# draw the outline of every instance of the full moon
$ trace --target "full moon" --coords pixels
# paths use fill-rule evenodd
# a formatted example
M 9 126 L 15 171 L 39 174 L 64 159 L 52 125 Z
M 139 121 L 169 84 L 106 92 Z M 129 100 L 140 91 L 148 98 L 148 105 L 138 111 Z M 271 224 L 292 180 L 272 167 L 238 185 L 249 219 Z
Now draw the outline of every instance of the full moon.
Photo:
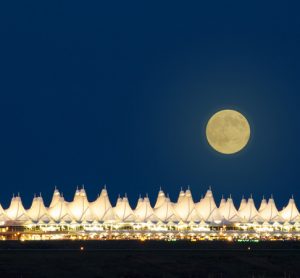
M 234 110 L 221 110 L 213 115 L 208 122 L 206 128 L 206 135 L 208 142 L 212 148 L 219 152 L 223 154 L 233 154 L 238 152 L 242 150 L 247 144 L 250 138 L 250 126 L 246 118 L 240 113 Z

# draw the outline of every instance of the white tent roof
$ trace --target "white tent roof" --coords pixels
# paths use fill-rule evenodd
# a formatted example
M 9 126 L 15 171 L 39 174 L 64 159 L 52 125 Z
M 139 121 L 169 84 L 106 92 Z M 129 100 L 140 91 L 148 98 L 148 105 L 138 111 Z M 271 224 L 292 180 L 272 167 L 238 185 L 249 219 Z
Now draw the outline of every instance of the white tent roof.
M 174 207 L 174 204 L 171 202 L 169 197 L 165 197 L 164 201 L 159 207 L 155 208 L 154 212 L 158 219 L 164 222 L 171 222 L 169 221 L 175 222 L 179 221 L 178 217 L 176 215 Z
M 184 194 L 180 193 L 179 200 L 180 200 L 175 206 L 175 211 L 178 218 L 184 222 L 198 221 L 202 220 L 201 219 L 196 210 L 196 207 L 194 203 L 192 195 L 190 190 L 188 189 Z
M 69 210 L 68 206 L 68 202 L 66 202 L 57 189 L 55 189 L 51 203 L 49 208 L 48 209 L 48 215 L 56 222 L 64 221 L 66 222 L 70 222 L 72 221 L 72 217 Z
M 80 189 L 82 190 L 77 189 L 75 193 L 73 201 L 68 205 L 71 214 L 73 219 L 77 222 L 79 222 L 92 221 L 93 219 L 86 193 L 84 188 Z
M 284 222 L 283 218 L 280 216 L 274 201 L 273 197 L 271 197 L 268 202 L 266 206 L 259 212 L 259 214 L 265 221 L 272 222 Z
M 58 189 L 55 187 L 55 188 L 51 202 L 49 206 L 50 207 L 54 207 L 60 200 L 61 195 Z
M 238 211 L 239 216 L 241 217 L 243 221 L 247 222 L 251 222 L 258 221 L 263 222 L 263 220 L 260 216 L 255 206 L 255 205 L 254 201 L 252 197 L 250 197 L 247 202 L 245 206 L 243 204 L 243 208 Z
M 259 211 L 259 213 L 264 210 L 267 206 L 267 202 L 265 198 L 264 199 L 264 196 L 262 200 L 258 211 Z
M 247 203 L 246 199 L 243 197 L 240 204 L 238 211 L 241 211 L 246 207 Z
M 160 188 L 156 202 L 154 208 L 155 209 L 161 206 L 165 201 L 166 197 L 164 193 L 161 188 Z
M 151 206 L 149 198 L 146 196 L 144 199 L 140 198 L 139 199 L 135 211 L 134 209 L 134 213 L 138 222 L 157 221 L 158 221 L 158 218 L 154 215 L 154 211 L 152 207 Z
M 208 189 L 204 198 L 200 200 L 200 202 L 196 204 L 196 209 L 198 213 L 198 214 L 201 218 L 202 219 L 207 222 L 211 222 L 218 223 L 222 221 L 222 216 L 221 216 L 214 200 L 212 192 L 210 188 L 209 191 Z
M 109 199 L 109 197 L 106 188 L 103 188 L 101 192 L 99 197 L 93 202 L 90 205 L 90 209 L 91 207 L 92 214 L 97 221 L 111 221 L 115 220 L 115 217 L 113 208 Z
M 18 222 L 23 222 L 29 220 L 28 215 L 27 217 L 26 211 L 23 206 L 20 195 L 12 198 L 9 208 L 5 211 L 10 220 Z
M 222 205 L 219 209 L 221 215 L 226 221 L 231 222 L 238 222 L 241 220 L 235 207 L 233 201 L 231 197 L 229 197 L 224 205 Z
M 106 188 L 101 191 L 100 196 L 93 202 L 89 203 L 86 193 L 84 189 L 76 190 L 74 198 L 72 202 L 66 202 L 57 189 L 55 189 L 53 195 L 49 208 L 45 207 L 42 197 L 35 197 L 32 202 L 31 207 L 26 211 L 19 196 L 12 198 L 9 208 L 4 211 L 0 204 L 0 222 L 12 222 L 12 225 L 18 225 L 26 223 L 50 223 L 83 223 L 87 222 L 92 223 L 99 221 L 108 223 L 116 221 L 123 222 L 157 222 L 172 223 L 176 222 L 185 223 L 190 223 L 202 221 L 219 224 L 229 222 L 268 223 L 266 222 L 282 223 L 295 222 L 300 221 L 300 215 L 293 198 L 290 199 L 288 205 L 282 211 L 278 212 L 274 199 L 270 198 L 268 202 L 263 198 L 258 212 L 251 196 L 247 201 L 243 198 L 241 202 L 239 210 L 237 211 L 231 197 L 226 200 L 222 198 L 219 208 L 216 205 L 211 188 L 206 192 L 205 197 L 195 204 L 190 190 L 180 191 L 177 203 L 172 203 L 170 199 L 160 190 L 153 210 L 148 197 L 140 198 L 134 211 L 131 208 L 126 196 L 118 199 L 115 208 L 111 205 Z
M 281 218 L 282 216 L 284 220 L 290 222 L 295 222 L 300 220 L 300 217 L 298 209 L 296 205 L 293 196 L 289 201 L 288 205 L 282 210 L 280 212 Z
M 143 202 L 143 197 L 142 199 L 141 194 L 138 199 L 137 204 L 135 209 L 136 209 L 140 206 L 141 206 Z
M 183 199 L 185 195 L 185 193 L 182 189 L 181 187 L 181 189 L 178 196 L 177 203 L 180 203 Z
M 30 208 L 27 210 L 27 214 L 33 222 L 37 223 L 38 222 L 49 222 L 50 220 L 50 216 L 49 218 L 47 210 L 44 204 L 43 198 L 40 196 L 37 197 L 34 197 Z
M 225 197 L 224 199 L 223 194 L 219 205 L 219 210 L 220 210 L 225 206 L 226 202 Z
M 119 220 L 121 222 L 132 222 L 135 220 L 135 216 L 126 196 L 122 198 L 119 197 L 117 201 L 116 205 L 114 209 L 114 213 L 118 221 Z
M 3 222 L 4 220 L 4 222 L 8 220 L 9 220 L 9 218 L 6 214 L 6 213 L 3 208 L 1 204 L 0 205 L 0 221 Z

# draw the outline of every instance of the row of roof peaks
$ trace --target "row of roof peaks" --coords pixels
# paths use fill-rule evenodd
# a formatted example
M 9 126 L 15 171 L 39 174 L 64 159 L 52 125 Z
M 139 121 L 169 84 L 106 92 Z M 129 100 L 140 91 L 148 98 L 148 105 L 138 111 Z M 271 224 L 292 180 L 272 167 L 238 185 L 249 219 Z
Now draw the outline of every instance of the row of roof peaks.
M 300 215 L 293 197 L 289 201 L 287 206 L 280 211 L 277 208 L 272 195 L 268 201 L 263 197 L 259 209 L 256 208 L 252 195 L 248 199 L 242 198 L 238 210 L 235 206 L 231 196 L 226 199 L 222 198 L 218 206 L 216 205 L 211 188 L 208 189 L 204 197 L 201 198 L 199 202 L 194 202 L 190 188 L 186 190 L 181 189 L 176 202 L 172 202 L 167 193 L 167 196 L 160 187 L 154 207 L 152 207 L 147 194 L 145 198 L 140 197 L 134 210 L 130 205 L 126 193 L 124 197 L 119 196 L 115 206 L 112 206 L 105 186 L 96 200 L 92 202 L 89 202 L 83 185 L 81 189 L 77 188 L 73 200 L 69 202 L 65 200 L 62 194 L 56 187 L 49 207 L 45 206 L 41 194 L 34 197 L 30 208 L 26 210 L 23 206 L 20 195 L 13 196 L 9 207 L 4 210 L 0 204 L 0 221 L 4 221 L 41 223 L 58 223 L 62 222 L 69 223 L 87 223 L 96 221 L 101 222 L 146 222 L 150 221 L 155 222 L 161 221 L 166 222 L 172 221 L 177 222 L 181 221 L 186 222 L 198 222 L 203 221 L 216 224 L 221 223 L 251 222 L 295 222 L 300 221 Z

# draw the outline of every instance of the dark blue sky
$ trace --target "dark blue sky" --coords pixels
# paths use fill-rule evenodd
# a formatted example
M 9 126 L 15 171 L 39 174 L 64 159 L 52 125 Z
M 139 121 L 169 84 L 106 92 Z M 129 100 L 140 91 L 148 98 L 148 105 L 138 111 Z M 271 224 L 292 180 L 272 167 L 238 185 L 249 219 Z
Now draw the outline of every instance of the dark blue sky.
M 20 192 L 26 205 L 30 204 L 33 194 L 42 191 L 45 201 L 49 202 L 55 184 L 70 201 L 77 185 L 85 184 L 90 200 L 94 199 L 104 184 L 107 184 L 111 198 L 114 203 L 118 193 L 127 193 L 133 204 L 139 194 L 148 192 L 153 203 L 160 185 L 175 199 L 181 186 L 190 185 L 196 201 L 211 184 L 216 197 L 232 194 L 237 203 L 243 194 L 253 193 L 257 204 L 263 194 L 269 196 L 272 192 L 280 207 L 285 204 L 293 192 L 300 206 L 299 174 L 300 134 L 299 114 L 300 98 L 300 26 L 299 7 L 274 2 L 266 3 L 231 3 L 215 2 L 207 6 L 184 3 L 155 4 L 114 2 L 109 5 L 72 1 L 49 6 L 45 2 L 29 3 L 20 1 L 9 6 L 1 4 L 0 15 L 0 96 L 0 179 L 1 183 L 0 202 L 6 207 L 13 192 Z M 219 155 L 208 146 L 204 133 L 207 120 L 213 113 L 222 108 L 235 108 L 247 116 L 252 128 L 251 141 L 245 150 L 233 156 Z

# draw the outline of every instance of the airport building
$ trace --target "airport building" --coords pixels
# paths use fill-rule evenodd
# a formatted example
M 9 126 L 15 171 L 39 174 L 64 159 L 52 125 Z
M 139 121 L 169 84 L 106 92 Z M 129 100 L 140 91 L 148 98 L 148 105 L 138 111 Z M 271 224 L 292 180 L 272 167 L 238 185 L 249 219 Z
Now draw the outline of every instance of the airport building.
M 46 208 L 42 196 L 34 196 L 30 209 L 25 209 L 19 196 L 14 196 L 8 208 L 4 209 L 0 204 L 0 240 L 50 240 L 69 239 L 74 240 L 78 239 L 111 240 L 126 239 L 149 240 L 176 240 L 185 239 L 194 241 L 201 240 L 255 241 L 264 240 L 300 240 L 300 215 L 293 196 L 284 209 L 278 211 L 273 197 L 267 200 L 263 198 L 258 209 L 255 205 L 253 198 L 242 199 L 238 208 L 236 208 L 232 198 L 223 199 L 216 205 L 211 189 L 207 190 L 205 196 L 198 202 L 194 202 L 190 189 L 180 191 L 177 201 L 174 202 L 160 189 L 155 203 L 152 207 L 148 196 L 138 199 L 136 207 L 132 208 L 126 195 L 117 199 L 114 207 L 110 201 L 107 190 L 103 188 L 97 199 L 93 202 L 89 202 L 84 188 L 76 190 L 73 202 L 66 201 L 60 192 L 55 189 L 50 205 Z

